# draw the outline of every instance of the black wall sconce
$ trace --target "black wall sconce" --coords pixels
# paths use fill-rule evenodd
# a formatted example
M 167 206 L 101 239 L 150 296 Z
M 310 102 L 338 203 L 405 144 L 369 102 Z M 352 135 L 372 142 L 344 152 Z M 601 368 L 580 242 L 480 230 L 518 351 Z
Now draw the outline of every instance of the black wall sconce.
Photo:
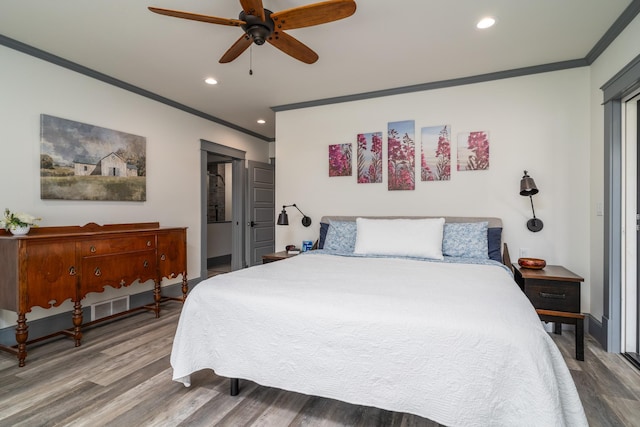
M 543 227 L 543 223 L 540 219 L 536 219 L 532 196 L 538 193 L 539 191 L 533 179 L 529 176 L 527 171 L 525 169 L 524 174 L 521 180 L 520 187 L 520 196 L 527 196 L 530 198 L 533 215 L 533 218 L 527 221 L 527 227 L 530 231 L 535 232 L 540 231 Z
M 279 225 L 289 225 L 288 216 L 286 212 L 286 207 L 295 207 L 303 216 L 302 221 L 302 225 L 306 227 L 310 226 L 312 222 L 311 218 L 307 216 L 298 208 L 296 204 L 290 205 L 284 205 L 280 214 L 279 215 L 277 223 Z

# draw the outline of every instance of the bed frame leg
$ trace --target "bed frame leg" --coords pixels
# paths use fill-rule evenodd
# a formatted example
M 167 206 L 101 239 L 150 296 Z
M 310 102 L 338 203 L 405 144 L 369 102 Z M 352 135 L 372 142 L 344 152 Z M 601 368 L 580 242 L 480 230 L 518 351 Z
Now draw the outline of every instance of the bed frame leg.
M 230 395 L 233 396 L 237 396 L 239 393 L 239 379 L 237 378 L 230 378 Z

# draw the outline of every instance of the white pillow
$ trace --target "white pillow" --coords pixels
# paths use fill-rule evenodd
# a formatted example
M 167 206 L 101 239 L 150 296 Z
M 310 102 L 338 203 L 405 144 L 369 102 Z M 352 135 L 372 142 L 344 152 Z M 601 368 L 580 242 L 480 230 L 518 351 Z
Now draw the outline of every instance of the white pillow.
M 442 249 L 444 218 L 408 219 L 376 219 L 356 218 L 357 234 L 354 253 L 368 255 L 387 255 L 417 257 L 433 259 L 443 259 Z

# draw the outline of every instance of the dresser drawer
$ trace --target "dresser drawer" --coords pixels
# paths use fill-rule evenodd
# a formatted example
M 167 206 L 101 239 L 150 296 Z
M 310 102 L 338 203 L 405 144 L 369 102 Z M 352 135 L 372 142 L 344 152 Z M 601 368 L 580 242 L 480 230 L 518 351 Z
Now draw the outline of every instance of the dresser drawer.
M 186 266 L 186 229 L 170 231 L 165 233 L 158 233 L 158 266 L 161 277 L 173 278 L 180 274 L 183 274 Z
M 81 244 L 81 256 L 92 256 L 109 254 L 122 253 L 151 249 L 155 249 L 156 245 L 156 239 L 155 235 L 140 235 L 138 236 L 125 237 L 105 238 L 87 241 L 83 241 Z
M 81 298 L 90 292 L 102 292 L 105 285 L 107 285 L 117 288 L 130 285 L 137 279 L 141 283 L 157 278 L 157 273 L 156 254 L 154 249 L 149 250 L 119 254 L 84 257 L 81 264 L 82 272 L 80 283 L 80 288 Z
M 26 270 L 26 282 L 24 286 L 26 293 L 25 299 L 28 307 L 38 306 L 44 308 L 61 305 L 65 301 L 74 296 L 71 291 L 75 289 L 77 280 L 77 267 L 74 253 L 75 249 L 75 242 L 70 241 L 64 242 L 28 243 L 26 251 L 26 259 L 32 267 Z
M 580 312 L 580 283 L 566 282 L 555 281 L 551 282 L 543 280 L 527 280 L 524 291 L 527 296 L 535 308 L 568 312 Z

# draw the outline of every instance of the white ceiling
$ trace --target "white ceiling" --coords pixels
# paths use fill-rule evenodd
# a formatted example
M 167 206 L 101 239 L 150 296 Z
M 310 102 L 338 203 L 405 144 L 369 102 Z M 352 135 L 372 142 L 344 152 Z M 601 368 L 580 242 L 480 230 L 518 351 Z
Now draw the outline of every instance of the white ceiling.
M 271 107 L 401 87 L 584 58 L 633 0 L 356 0 L 357 10 L 351 17 L 323 25 L 287 31 L 318 53 L 319 60 L 309 66 L 290 57 L 268 44 L 253 47 L 230 64 L 219 64 L 218 59 L 242 34 L 242 29 L 156 15 L 147 10 L 147 5 L 236 19 L 241 9 L 238 0 L 30 0 L 12 1 L 4 0 L 0 6 L 0 34 L 185 105 L 270 139 L 275 137 L 275 115 Z M 264 6 L 274 12 L 314 2 L 310 0 L 263 0 Z M 476 21 L 487 14 L 497 17 L 497 25 L 483 32 L 475 28 Z M 202 81 L 210 75 L 220 83 L 211 87 Z M 268 121 L 263 125 L 256 124 L 258 117 Z M 253 75 L 249 75 L 251 56 Z

